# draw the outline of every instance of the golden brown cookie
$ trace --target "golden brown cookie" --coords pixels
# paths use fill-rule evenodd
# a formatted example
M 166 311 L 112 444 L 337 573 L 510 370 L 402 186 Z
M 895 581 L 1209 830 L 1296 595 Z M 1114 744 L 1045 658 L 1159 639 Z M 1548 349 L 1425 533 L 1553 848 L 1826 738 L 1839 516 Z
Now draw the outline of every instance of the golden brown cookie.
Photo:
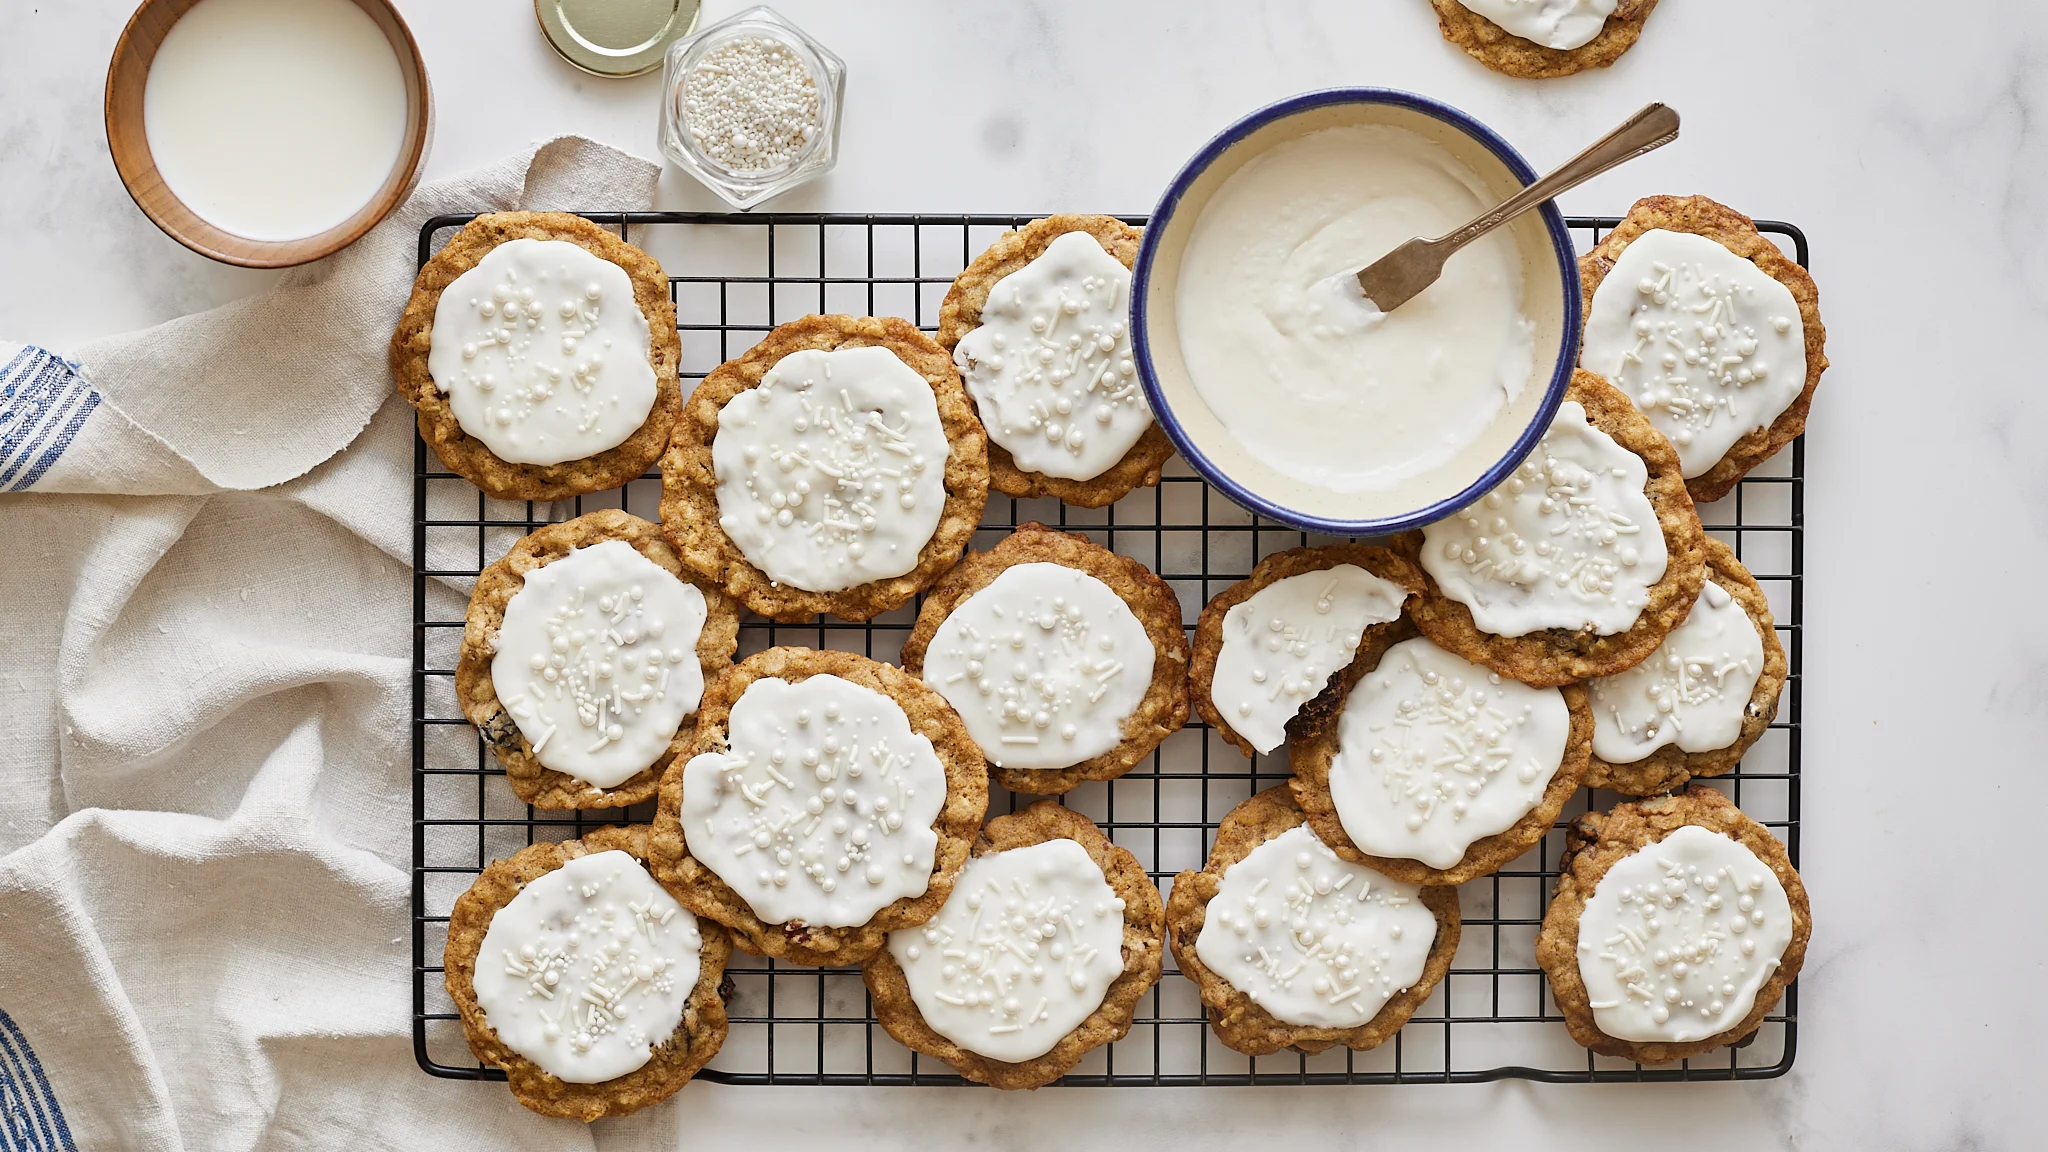
M 1379 665 L 1387 650 L 1417 633 L 1407 618 L 1369 632 L 1356 658 L 1331 688 L 1303 709 L 1289 729 L 1288 757 L 1294 776 L 1287 784 L 1313 832 L 1341 858 L 1365 865 L 1395 880 L 1420 885 L 1455 885 L 1498 871 L 1541 842 L 1584 779 L 1590 757 L 1593 719 L 1584 687 L 1576 684 L 1560 687 L 1570 716 L 1570 726 L 1562 761 L 1537 805 L 1505 831 L 1473 841 L 1456 865 L 1438 870 L 1415 860 L 1374 856 L 1361 850 L 1346 833 L 1331 795 L 1330 770 L 1339 748 L 1339 721 L 1351 691 Z
M 1190 678 L 1194 704 L 1203 720 L 1234 746 L 1253 758 L 1258 754 L 1255 746 L 1235 731 L 1211 699 L 1216 664 L 1223 645 L 1223 625 L 1228 612 L 1263 589 L 1288 577 L 1350 564 L 1418 593 L 1424 586 L 1424 576 L 1412 562 L 1387 547 L 1354 543 L 1289 549 L 1262 559 L 1247 578 L 1231 585 L 1209 601 L 1199 617 L 1194 638 Z M 1368 625 L 1365 635 L 1396 626 L 1396 622 Z M 1331 673 L 1330 682 L 1335 683 L 1342 670 Z
M 646 472 L 663 453 L 682 402 L 678 376 L 680 343 L 667 279 L 656 259 L 582 217 L 566 213 L 504 212 L 477 216 L 421 268 L 390 345 L 390 362 L 398 390 L 417 411 L 419 433 L 450 471 L 462 475 L 492 497 L 519 500 L 555 500 L 616 487 Z M 632 281 L 636 302 L 650 326 L 649 362 L 655 374 L 656 398 L 645 422 L 621 444 L 593 456 L 551 465 L 521 464 L 505 461 L 462 429 L 449 403 L 430 376 L 428 362 L 434 317 L 442 292 L 499 244 L 521 239 L 569 241 L 622 268 Z
M 616 849 L 647 863 L 648 827 L 639 826 L 599 828 L 578 840 L 530 845 L 510 857 L 492 862 L 455 904 L 449 922 L 444 960 L 446 989 L 457 1006 L 468 1043 L 479 1061 L 505 1070 L 513 1096 L 527 1108 L 542 1115 L 587 1121 L 628 1114 L 672 1096 L 717 1053 L 729 1029 L 720 987 L 732 946 L 722 927 L 699 916 L 698 925 L 702 938 L 698 979 L 674 1033 L 654 1049 L 648 1063 L 628 1075 L 593 1084 L 565 1082 L 501 1043 L 476 999 L 474 980 L 479 952 L 494 916 L 532 881 L 578 857 Z
M 907 603 L 957 561 L 979 523 L 988 492 L 988 442 L 949 355 L 909 322 L 896 318 L 813 315 L 778 326 L 746 353 L 717 367 L 701 381 L 686 403 L 663 461 L 662 527 L 687 566 L 708 580 L 724 587 L 750 609 L 775 621 L 793 622 L 824 613 L 859 622 Z M 801 350 L 833 350 L 865 347 L 885 347 L 931 385 L 950 449 L 944 470 L 945 502 L 939 523 L 909 573 L 835 592 L 809 592 L 775 582 L 751 563 L 721 527 L 712 449 L 720 412 L 731 399 L 758 386 L 769 370 L 784 357 Z
M 1745 753 L 1768 729 L 1777 711 L 1778 701 L 1788 673 L 1788 664 L 1765 593 L 1727 545 L 1709 535 L 1704 540 L 1709 579 L 1729 593 L 1751 619 L 1764 646 L 1764 664 L 1744 713 L 1740 735 L 1735 742 L 1721 749 L 1689 754 L 1674 745 L 1661 746 L 1640 761 L 1613 765 L 1593 754 L 1584 783 L 1587 787 L 1611 789 L 1632 795 L 1650 795 L 1683 787 L 1693 778 L 1718 776 L 1735 768 Z
M 901 663 L 904 670 L 921 677 L 926 650 L 940 626 L 955 609 L 1013 565 L 1050 562 L 1093 575 L 1130 607 L 1154 645 L 1155 656 L 1151 681 L 1137 707 L 1122 724 L 1123 740 L 1108 752 L 1063 769 L 1014 769 L 990 765 L 990 773 L 999 784 L 1014 792 L 1039 795 L 1061 794 L 1085 782 L 1113 779 L 1128 772 L 1186 722 L 1188 711 L 1188 651 L 1179 601 L 1168 585 L 1136 560 L 1110 552 L 1081 535 L 1058 531 L 1029 521 L 987 552 L 970 552 L 928 592 L 915 625 L 902 646 Z
M 1220 889 L 1224 873 L 1260 845 L 1305 822 L 1286 785 L 1278 785 L 1258 793 L 1226 814 L 1217 829 L 1215 844 L 1202 871 L 1182 871 L 1174 880 L 1166 911 L 1173 953 L 1181 973 L 1197 983 L 1213 1029 L 1226 1046 L 1249 1055 L 1266 1055 L 1289 1047 L 1311 1055 L 1338 1044 L 1361 1051 L 1379 1046 L 1399 1031 L 1448 973 L 1460 939 L 1461 919 L 1455 887 L 1424 886 L 1419 899 L 1436 916 L 1437 930 L 1422 977 L 1389 999 L 1369 1021 L 1349 1029 L 1288 1024 L 1280 1020 L 1202 963 L 1195 945 L 1206 922 L 1208 906 Z
M 542 765 L 533 753 L 532 745 L 499 700 L 491 675 L 498 633 L 509 601 L 523 588 L 526 574 L 581 548 L 609 540 L 621 540 L 678 579 L 697 585 L 705 598 L 707 617 L 696 647 L 707 694 L 730 663 L 737 646 L 738 606 L 726 593 L 685 571 L 655 524 L 616 509 L 603 509 L 537 530 L 517 542 L 506 554 L 479 574 L 469 605 L 455 681 L 462 710 L 491 746 L 515 794 L 526 803 L 545 809 L 594 809 L 623 807 L 653 798 L 665 767 L 692 744 L 695 714 L 685 716 L 667 750 L 647 768 L 613 788 L 601 789 Z
M 1584 305 L 1589 310 L 1595 293 L 1627 244 L 1645 232 L 1657 229 L 1691 233 L 1711 239 L 1756 266 L 1791 291 L 1801 317 L 1807 372 L 1802 392 L 1769 426 L 1750 431 L 1738 440 L 1712 469 L 1686 482 L 1695 503 L 1706 504 L 1722 498 L 1756 465 L 1768 459 L 1803 432 L 1814 391 L 1829 362 L 1825 354 L 1825 329 L 1819 313 L 1817 289 L 1810 275 L 1758 231 L 1752 219 L 1704 196 L 1650 196 L 1635 202 L 1627 216 L 1579 261 Z
M 1408 607 L 1419 629 L 1437 645 L 1510 678 L 1536 686 L 1559 686 L 1623 671 L 1644 660 L 1689 613 L 1705 580 L 1704 532 L 1682 475 L 1676 451 L 1619 390 L 1591 372 L 1576 368 L 1564 399 L 1581 403 L 1589 422 L 1645 462 L 1649 471 L 1644 491 L 1658 518 L 1668 552 L 1665 575 L 1648 589 L 1648 600 L 1632 628 L 1604 637 L 1591 630 L 1546 629 L 1513 638 L 1480 631 L 1468 607 L 1448 597 L 1424 570 L 1425 589 Z M 1394 538 L 1389 544 L 1412 560 L 1419 559 L 1425 536 L 1419 529 Z
M 1073 1068 L 1087 1052 L 1128 1034 L 1139 998 L 1161 978 L 1165 940 L 1164 911 L 1157 887 L 1134 855 L 1112 843 L 1090 819 L 1047 799 L 1016 813 L 991 819 L 972 848 L 976 856 L 1062 839 L 1076 840 L 1100 868 L 1113 891 L 1124 901 L 1123 972 L 1111 983 L 1099 1007 L 1043 1055 L 1025 1062 L 1004 1062 L 972 1053 L 931 1029 L 918 1009 L 901 966 L 885 947 L 873 953 L 863 966 L 863 978 L 872 997 L 876 1017 L 890 1036 L 913 1051 L 942 1059 L 969 1080 L 1003 1089 L 1035 1089 L 1053 1082 Z
M 990 292 L 1000 280 L 1036 260 L 1056 238 L 1068 232 L 1087 232 L 1127 268 L 1134 267 L 1143 232 L 1108 215 L 1056 214 L 1003 234 L 956 278 L 941 306 L 938 342 L 950 354 L 966 334 L 979 326 Z M 989 447 L 990 487 L 1012 497 L 1026 498 L 1050 495 L 1070 505 L 1093 508 L 1109 505 L 1139 487 L 1157 486 L 1164 463 L 1173 456 L 1174 448 L 1156 421 L 1120 460 L 1103 473 L 1085 481 L 1022 471 L 1008 451 L 991 440 Z
M 1667 1063 L 1738 1042 L 1755 1032 L 1799 973 L 1812 927 L 1807 893 L 1782 843 L 1766 827 L 1747 816 L 1717 790 L 1695 784 L 1682 793 L 1620 804 L 1606 814 L 1588 812 L 1575 820 L 1568 831 L 1559 880 L 1536 942 L 1537 958 L 1573 1039 L 1598 1054 L 1649 1064 Z M 1618 862 L 1689 824 L 1736 839 L 1774 872 L 1789 899 L 1793 920 L 1793 936 L 1777 968 L 1759 990 L 1751 1011 L 1737 1026 L 1701 1041 L 1678 1043 L 1623 1041 L 1604 1035 L 1595 1023 L 1578 960 L 1579 920 L 1587 901 L 1607 871 Z
M 676 758 L 663 775 L 651 841 L 651 871 L 685 906 L 732 929 L 737 946 L 748 952 L 806 965 L 825 966 L 859 963 L 882 946 L 889 931 L 925 923 L 945 901 L 987 809 L 988 789 L 984 759 L 955 712 L 940 695 L 903 670 L 846 652 L 777 647 L 755 654 L 729 669 L 705 695 L 691 756 L 727 751 L 727 726 L 732 705 L 756 679 L 774 678 L 796 683 L 820 674 L 834 675 L 890 697 L 905 712 L 911 731 L 928 738 L 946 774 L 946 801 L 933 825 L 939 838 L 929 885 L 923 896 L 898 899 L 862 925 L 850 927 L 813 926 L 799 922 L 765 924 L 733 887 L 690 854 L 680 815 L 687 757 Z
M 1595 67 L 1608 67 L 1635 44 L 1657 0 L 1620 0 L 1599 33 L 1590 41 L 1574 49 L 1560 50 L 1517 36 L 1455 0 L 1430 0 L 1439 15 L 1440 29 L 1444 38 L 1495 71 L 1513 77 L 1530 79 L 1562 77 Z

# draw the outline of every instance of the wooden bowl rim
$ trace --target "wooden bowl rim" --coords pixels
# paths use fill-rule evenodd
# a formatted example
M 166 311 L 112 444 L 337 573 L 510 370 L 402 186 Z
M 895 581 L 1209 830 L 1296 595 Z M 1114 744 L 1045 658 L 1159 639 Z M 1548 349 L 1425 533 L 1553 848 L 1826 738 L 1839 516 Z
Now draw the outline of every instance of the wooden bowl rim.
M 165 234 L 191 250 L 216 261 L 249 268 L 284 268 L 304 264 L 335 253 L 363 236 L 406 199 L 418 182 L 432 134 L 432 96 L 429 78 L 417 41 L 392 0 L 350 0 L 376 20 L 389 42 L 395 29 L 394 51 L 407 84 L 407 128 L 399 159 L 375 195 L 346 220 L 320 233 L 288 240 L 257 240 L 228 231 L 205 220 L 175 196 L 158 172 L 140 121 L 141 93 L 162 37 L 147 44 L 137 31 L 145 16 L 165 8 L 175 9 L 165 31 L 201 0 L 142 0 L 124 27 L 111 56 L 104 90 L 104 124 L 112 160 L 131 199 Z M 134 88 L 133 141 L 116 126 L 129 120 L 117 110 L 117 102 Z M 379 9 L 390 21 L 387 26 L 371 8 Z

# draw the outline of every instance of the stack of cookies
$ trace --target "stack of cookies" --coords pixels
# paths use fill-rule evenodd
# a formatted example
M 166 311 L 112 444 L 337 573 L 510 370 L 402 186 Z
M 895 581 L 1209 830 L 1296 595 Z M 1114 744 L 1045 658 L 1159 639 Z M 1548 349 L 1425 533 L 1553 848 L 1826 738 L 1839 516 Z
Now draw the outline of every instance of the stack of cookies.
M 1581 786 L 1651 797 L 1574 821 L 1537 954 L 1574 1038 L 1597 1051 L 1658 1063 L 1746 1037 L 1800 967 L 1808 929 L 1805 890 L 1770 832 L 1693 778 L 1727 773 L 1770 723 L 1788 670 L 1762 589 L 1694 512 L 1798 434 L 1825 358 L 1812 284 L 1737 214 L 1703 199 L 1651 198 L 1587 258 L 1584 364 L 1547 434 L 1513 477 L 1466 510 L 1404 538 L 1276 553 L 1205 606 L 1189 643 L 1178 598 L 1154 572 L 1083 537 L 1028 523 L 985 551 L 967 551 L 990 491 L 1100 508 L 1158 479 L 1171 450 L 1136 383 L 1126 323 L 1138 231 L 1107 216 L 1051 216 L 1005 235 L 956 279 L 934 339 L 900 319 L 817 315 L 782 325 L 681 396 L 673 310 L 654 259 L 577 216 L 519 213 L 480 216 L 422 269 L 391 352 L 424 437 L 449 468 L 504 499 L 554 499 L 612 488 L 661 462 L 661 524 L 606 509 L 534 531 L 478 576 L 463 638 L 457 693 L 519 798 L 539 808 L 589 811 L 657 801 L 652 821 L 531 848 L 488 866 L 450 920 L 446 978 L 472 1047 L 534 1111 L 588 1120 L 632 1111 L 672 1094 L 716 1053 L 727 1028 L 718 985 L 731 948 L 797 965 L 859 965 L 887 1033 L 984 1084 L 1035 1089 L 1127 1032 L 1170 947 L 1224 1043 L 1246 1053 L 1376 1046 L 1398 1031 L 1449 971 L 1460 929 L 1457 889 L 1537 848 Z M 991 785 L 1044 797 L 1128 773 L 1185 723 L 1191 708 L 1247 756 L 1287 749 L 1294 776 L 1225 816 L 1205 868 L 1175 877 L 1169 903 L 1134 856 L 1054 799 L 987 821 Z M 898 667 L 842 652 L 776 646 L 734 663 L 740 618 L 866 620 L 917 602 Z

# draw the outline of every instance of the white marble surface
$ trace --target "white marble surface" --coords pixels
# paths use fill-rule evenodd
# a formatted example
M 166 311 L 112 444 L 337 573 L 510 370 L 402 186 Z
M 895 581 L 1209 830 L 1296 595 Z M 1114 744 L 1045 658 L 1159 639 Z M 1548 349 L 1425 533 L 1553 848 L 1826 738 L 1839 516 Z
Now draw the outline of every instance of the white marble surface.
M 610 1134 L 657 1147 L 679 1120 L 690 1148 L 741 1132 L 763 1148 L 788 1144 L 1041 1147 L 1068 1142 L 1392 1146 L 1538 1148 L 1707 1147 L 1963 1149 L 2037 1147 L 2043 957 L 2048 945 L 2036 891 L 2039 820 L 2048 809 L 2048 624 L 2030 601 L 2048 564 L 2048 422 L 2031 335 L 2048 302 L 2048 144 L 2038 120 L 2048 101 L 2048 6 L 2017 0 L 1943 9 L 1891 0 L 1666 0 L 1636 49 L 1611 70 L 1562 81 L 1519 83 L 1491 75 L 1440 41 L 1426 0 L 1092 0 L 1087 4 L 780 1 L 778 6 L 846 58 L 850 70 L 842 168 L 775 205 L 795 210 L 1146 210 L 1184 155 L 1235 114 L 1295 90 L 1350 82 L 1402 86 L 1450 100 L 1496 125 L 1542 167 L 1649 99 L 1667 99 L 1687 116 L 1681 143 L 1569 195 L 1568 210 L 1618 212 L 1640 193 L 1702 191 L 1753 213 L 1799 221 L 1812 238 L 1833 364 L 1815 405 L 1809 446 L 1804 859 L 1817 919 L 1801 995 L 1800 1055 L 1788 1078 L 1758 1085 L 1059 1092 L 769 1090 L 693 1085 L 672 1105 Z M 163 239 L 121 192 L 99 130 L 102 71 L 127 0 L 8 0 L 0 9 L 0 333 L 55 345 L 153 322 L 254 290 L 266 277 L 216 267 Z M 439 118 L 430 176 L 494 158 L 533 136 L 571 130 L 651 153 L 655 80 L 593 80 L 556 61 L 539 38 L 527 0 L 402 0 L 433 73 Z M 716 207 L 710 196 L 671 171 L 660 207 Z

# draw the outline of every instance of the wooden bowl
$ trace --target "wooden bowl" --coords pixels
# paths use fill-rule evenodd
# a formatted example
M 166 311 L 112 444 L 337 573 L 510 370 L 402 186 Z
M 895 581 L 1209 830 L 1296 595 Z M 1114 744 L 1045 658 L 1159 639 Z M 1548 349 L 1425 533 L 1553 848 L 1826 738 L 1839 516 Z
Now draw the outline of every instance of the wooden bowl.
M 338 225 L 308 237 L 278 241 L 252 239 L 221 229 L 198 216 L 169 190 L 157 170 L 144 130 L 144 96 L 148 71 L 170 27 L 201 0 L 144 0 L 122 32 L 110 62 L 105 91 L 105 124 L 110 151 L 124 184 L 138 207 L 170 237 L 194 251 L 218 261 L 247 267 L 274 268 L 299 265 L 328 255 L 357 240 L 407 197 L 419 177 L 432 131 L 431 93 L 421 54 L 407 26 L 388 0 L 352 0 L 378 25 L 395 51 L 406 86 L 407 125 L 396 164 L 370 201 Z

